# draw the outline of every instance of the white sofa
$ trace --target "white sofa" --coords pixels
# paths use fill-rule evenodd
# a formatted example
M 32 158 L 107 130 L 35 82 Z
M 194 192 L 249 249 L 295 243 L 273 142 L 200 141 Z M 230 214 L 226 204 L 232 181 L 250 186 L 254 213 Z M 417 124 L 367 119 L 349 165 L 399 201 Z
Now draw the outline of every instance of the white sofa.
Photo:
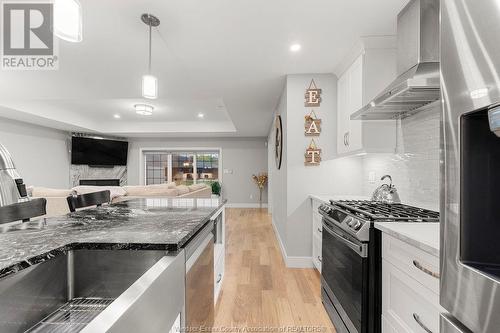
M 132 198 L 149 197 L 208 198 L 212 195 L 211 187 L 205 184 L 194 184 L 189 186 L 183 185 L 177 185 L 174 182 L 166 184 L 130 186 L 78 186 L 71 189 L 57 189 L 41 187 L 29 187 L 28 192 L 31 198 L 47 198 L 47 217 L 68 214 L 69 210 L 66 198 L 71 195 L 77 195 L 106 190 L 110 190 L 112 202 L 118 202 L 128 200 Z

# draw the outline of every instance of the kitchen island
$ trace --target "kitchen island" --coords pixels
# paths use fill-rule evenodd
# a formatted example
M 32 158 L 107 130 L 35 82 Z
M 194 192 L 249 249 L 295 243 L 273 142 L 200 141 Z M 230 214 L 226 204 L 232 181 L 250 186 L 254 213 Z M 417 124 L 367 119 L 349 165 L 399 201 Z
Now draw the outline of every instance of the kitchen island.
M 83 210 L 61 216 L 4 227 L 0 232 L 0 278 L 65 253 L 72 249 L 109 249 L 150 250 L 179 251 L 209 220 L 211 216 L 224 205 L 224 201 L 216 199 L 142 198 L 121 202 L 107 206 Z
M 162 332 L 180 328 L 188 325 L 211 326 L 214 312 L 206 310 L 213 306 L 214 280 L 214 225 L 218 224 L 216 216 L 222 216 L 225 201 L 217 199 L 142 198 L 75 212 L 68 215 L 8 226 L 0 231 L 0 332 L 49 332 L 56 328 L 71 332 L 131 332 L 135 331 Z M 198 300 L 192 303 L 194 289 Z M 198 304 L 202 304 L 205 310 L 200 312 Z

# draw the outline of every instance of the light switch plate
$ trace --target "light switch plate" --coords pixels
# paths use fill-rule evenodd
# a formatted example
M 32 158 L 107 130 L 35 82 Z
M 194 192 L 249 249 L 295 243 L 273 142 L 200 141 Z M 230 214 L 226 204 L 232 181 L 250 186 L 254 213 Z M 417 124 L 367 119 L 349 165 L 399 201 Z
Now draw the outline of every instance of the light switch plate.
M 223 172 L 225 174 L 233 174 L 233 169 L 224 169 Z

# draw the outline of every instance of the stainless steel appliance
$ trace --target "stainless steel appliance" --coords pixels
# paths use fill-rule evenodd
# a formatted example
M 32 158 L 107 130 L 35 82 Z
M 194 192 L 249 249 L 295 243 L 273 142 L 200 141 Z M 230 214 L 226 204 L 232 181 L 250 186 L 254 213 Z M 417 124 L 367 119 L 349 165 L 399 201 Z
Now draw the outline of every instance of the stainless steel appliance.
M 185 248 L 186 256 L 186 297 L 185 314 L 186 312 L 185 325 L 186 329 L 202 329 L 200 328 L 210 329 L 213 327 L 214 317 L 214 242 L 213 230 L 214 226 L 212 219 Z
M 4 146 L 0 143 L 0 206 L 4 206 L 29 200 L 27 194 L 25 185 L 21 177 L 16 169 L 10 154 Z
M 450 313 L 441 317 L 441 333 L 461 332 L 491 333 L 500 331 L 500 229 L 500 140 L 498 136 L 498 106 L 500 102 L 500 45 L 497 32 L 500 25 L 500 3 L 495 0 L 441 0 L 441 63 L 443 108 L 441 186 L 441 211 L 443 218 L 441 228 L 441 276 L 440 303 Z
M 322 248 L 322 270 L 321 274 L 322 298 L 323 303 L 338 333 L 381 333 L 381 233 L 372 226 L 375 221 L 394 222 L 438 222 L 440 213 L 401 204 L 392 204 L 370 201 L 331 201 L 330 204 L 323 204 L 318 208 L 323 217 Z
M 398 46 L 397 63 L 397 72 L 399 76 L 383 91 L 365 106 L 351 116 L 351 119 L 393 119 L 410 115 L 429 103 L 439 100 L 440 96 L 439 51 L 439 0 L 412 0 L 399 14 L 397 20 L 397 42 Z

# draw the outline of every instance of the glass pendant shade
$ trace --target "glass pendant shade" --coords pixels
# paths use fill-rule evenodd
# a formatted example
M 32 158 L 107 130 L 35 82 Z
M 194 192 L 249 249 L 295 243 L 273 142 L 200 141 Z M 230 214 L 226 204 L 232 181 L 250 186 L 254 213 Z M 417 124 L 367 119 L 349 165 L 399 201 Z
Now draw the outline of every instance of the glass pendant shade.
M 158 81 L 156 77 L 152 75 L 143 75 L 142 80 L 142 96 L 145 98 L 152 99 L 156 99 L 158 96 Z
M 77 0 L 54 0 L 54 32 L 57 37 L 70 42 L 82 42 L 82 8 L 80 2 Z

